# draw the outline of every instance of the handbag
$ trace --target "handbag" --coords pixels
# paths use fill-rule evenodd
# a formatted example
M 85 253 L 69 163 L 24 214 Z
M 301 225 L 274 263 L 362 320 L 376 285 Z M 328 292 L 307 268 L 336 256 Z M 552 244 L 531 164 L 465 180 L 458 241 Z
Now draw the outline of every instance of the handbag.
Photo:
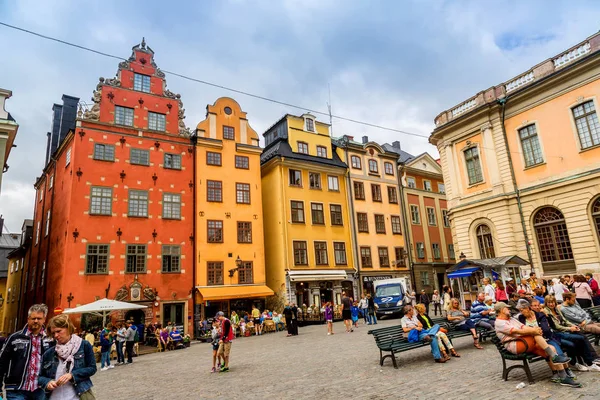
M 408 338 L 407 338 L 409 343 L 414 343 L 419 341 L 419 331 L 415 329 L 414 329 L 410 331 L 409 330 Z
M 93 393 L 91 389 L 87 391 L 78 396 L 82 400 L 96 400 L 96 398 Z

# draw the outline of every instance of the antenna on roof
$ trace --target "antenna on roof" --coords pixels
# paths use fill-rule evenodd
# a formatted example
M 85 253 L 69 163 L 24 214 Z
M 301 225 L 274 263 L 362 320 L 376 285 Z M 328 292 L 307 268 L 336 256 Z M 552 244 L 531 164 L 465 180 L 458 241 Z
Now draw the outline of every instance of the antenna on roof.
M 331 98 L 331 94 L 330 85 L 328 82 L 328 95 L 329 101 L 328 99 L 327 105 L 330 121 L 330 128 L 331 136 L 333 136 L 333 132 L 332 115 Z

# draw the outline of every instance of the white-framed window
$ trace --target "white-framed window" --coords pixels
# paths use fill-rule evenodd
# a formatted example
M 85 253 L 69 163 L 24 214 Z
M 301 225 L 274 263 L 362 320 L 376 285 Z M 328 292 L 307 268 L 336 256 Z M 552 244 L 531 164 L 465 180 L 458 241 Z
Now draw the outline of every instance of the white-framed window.
M 533 123 L 518 130 L 518 133 L 522 148 L 525 167 L 529 167 L 541 164 L 544 162 L 537 132 L 536 125 Z
M 36 237 L 35 244 L 37 245 L 39 242 L 40 235 L 41 221 L 37 221 L 36 232 Z
M 362 169 L 361 160 L 361 159 L 359 156 L 353 155 L 351 157 L 351 164 L 352 168 L 357 169 Z
M 589 100 L 577 106 L 572 108 L 574 120 L 582 149 L 584 149 L 595 146 L 600 144 L 600 125 L 593 100 Z
M 411 217 L 412 224 L 420 224 L 420 218 L 419 207 L 416 205 L 410 205 L 410 209 Z
M 305 142 L 300 142 L 300 141 L 297 143 L 298 153 L 306 154 L 309 154 L 308 144 Z
M 414 177 L 407 177 L 407 184 L 408 188 L 416 189 L 416 181 Z
M 482 166 L 481 168 L 480 157 L 478 147 L 472 147 L 464 150 L 464 154 L 467 172 L 469 183 L 469 185 L 473 185 L 479 183 L 483 181 Z
M 38 190 L 38 200 L 40 203 L 43 199 L 44 195 L 44 191 L 41 186 Z
M 445 192 L 445 184 L 441 183 L 439 183 L 437 184 L 438 188 L 438 192 L 441 194 L 445 194 L 446 190 Z
M 337 176 L 328 176 L 328 189 L 331 191 L 339 191 L 339 181 Z
M 66 156 L 65 167 L 69 165 L 71 161 L 72 152 L 72 148 L 69 148 L 66 153 Z
M 428 191 L 432 191 L 432 188 L 431 181 L 427 180 L 423 180 L 423 186 L 424 190 Z
M 49 189 L 52 189 L 53 187 L 54 180 L 54 176 L 53 174 L 50 178 L 49 187 Z
M 48 236 L 50 227 L 50 224 L 51 210 L 48 210 L 47 212 L 45 228 L 45 236 Z

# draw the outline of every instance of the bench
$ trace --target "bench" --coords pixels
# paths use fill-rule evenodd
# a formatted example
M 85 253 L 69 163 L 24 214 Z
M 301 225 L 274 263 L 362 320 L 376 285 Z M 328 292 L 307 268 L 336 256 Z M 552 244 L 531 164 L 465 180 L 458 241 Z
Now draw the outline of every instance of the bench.
M 494 343 L 498 350 L 502 358 L 503 368 L 502 377 L 504 381 L 508 381 L 508 375 L 511 370 L 520 368 L 524 370 L 527 376 L 529 383 L 531 384 L 535 383 L 529 366 L 532 363 L 546 360 L 544 358 L 533 354 L 524 353 L 518 354 L 514 354 L 508 351 L 500 339 L 494 333 L 490 335 L 492 343 Z M 517 361 L 523 364 L 513 365 L 507 368 L 507 361 Z M 523 342 L 527 349 L 527 342 L 520 338 L 515 338 L 511 340 L 517 341 L 518 340 Z
M 380 353 L 380 365 L 383 366 L 384 360 L 389 357 L 391 358 L 394 368 L 398 369 L 398 364 L 395 355 L 399 353 L 417 348 L 428 347 L 430 343 L 422 341 L 410 343 L 404 333 L 401 325 L 392 326 L 370 330 L 367 333 L 373 336 Z M 467 336 L 471 337 L 471 333 L 468 331 L 457 330 L 453 325 L 445 322 L 438 324 L 448 330 L 446 335 L 450 341 L 455 338 Z M 384 352 L 390 352 L 384 356 Z

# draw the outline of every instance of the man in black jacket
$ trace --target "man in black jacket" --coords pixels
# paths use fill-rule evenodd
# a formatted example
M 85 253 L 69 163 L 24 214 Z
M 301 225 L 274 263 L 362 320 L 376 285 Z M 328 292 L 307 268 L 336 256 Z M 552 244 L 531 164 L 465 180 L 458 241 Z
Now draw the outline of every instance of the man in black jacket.
M 28 324 L 24 329 L 13 334 L 8 338 L 0 354 L 0 381 L 4 383 L 7 400 L 41 400 L 45 399 L 45 393 L 38 383 L 38 378 L 43 354 L 51 345 L 51 341 L 46 338 L 44 326 L 48 310 L 47 306 L 43 304 L 35 304 L 28 310 Z

